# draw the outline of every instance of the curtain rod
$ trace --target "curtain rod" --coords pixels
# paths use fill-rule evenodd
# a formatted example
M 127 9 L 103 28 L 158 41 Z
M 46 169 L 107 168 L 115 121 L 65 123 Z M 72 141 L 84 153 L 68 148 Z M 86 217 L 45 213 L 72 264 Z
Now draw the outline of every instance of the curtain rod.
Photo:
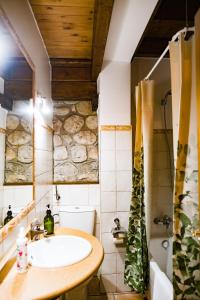
M 148 80 L 150 76 L 151 76 L 154 71 L 165 55 L 169 50 L 169 45 L 168 45 L 163 52 L 152 68 L 148 74 L 144 79 L 144 80 Z M 194 27 L 186 27 L 176 33 L 172 38 L 171 41 L 175 41 L 178 37 L 180 34 L 181 33 L 185 33 L 183 32 L 187 33 L 189 31 L 193 31 L 194 33 L 195 29 Z

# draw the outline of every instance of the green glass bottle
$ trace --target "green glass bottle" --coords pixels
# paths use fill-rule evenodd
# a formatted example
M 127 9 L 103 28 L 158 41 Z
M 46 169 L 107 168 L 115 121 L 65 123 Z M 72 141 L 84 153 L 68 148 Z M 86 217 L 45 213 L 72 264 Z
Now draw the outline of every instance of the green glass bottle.
M 54 232 L 54 219 L 51 213 L 50 206 L 48 203 L 47 207 L 46 216 L 44 218 L 44 230 L 48 231 L 47 232 L 47 235 L 53 234 Z
M 9 207 L 7 208 L 9 208 L 7 212 L 7 215 L 4 220 L 4 225 L 5 225 L 12 219 L 13 219 L 11 208 L 11 205 L 9 205 Z

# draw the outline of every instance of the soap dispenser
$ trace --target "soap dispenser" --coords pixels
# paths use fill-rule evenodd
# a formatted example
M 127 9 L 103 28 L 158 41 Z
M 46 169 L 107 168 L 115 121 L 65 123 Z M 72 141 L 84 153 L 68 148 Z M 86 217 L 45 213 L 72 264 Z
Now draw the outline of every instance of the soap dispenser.
M 25 235 L 25 231 L 24 227 L 20 227 L 20 228 L 17 240 L 16 239 L 17 251 L 17 256 L 16 254 L 17 262 L 17 269 L 18 273 L 23 273 L 27 271 L 28 264 L 27 255 L 27 244 L 28 240 Z
M 47 235 L 53 234 L 54 232 L 54 219 L 51 213 L 50 206 L 48 203 L 47 207 L 46 216 L 44 218 L 44 230 L 48 231 L 47 232 Z
M 7 212 L 7 215 L 4 220 L 4 225 L 5 225 L 12 219 L 13 219 L 11 208 L 11 205 L 9 205 L 9 207 L 7 208 L 9 208 Z

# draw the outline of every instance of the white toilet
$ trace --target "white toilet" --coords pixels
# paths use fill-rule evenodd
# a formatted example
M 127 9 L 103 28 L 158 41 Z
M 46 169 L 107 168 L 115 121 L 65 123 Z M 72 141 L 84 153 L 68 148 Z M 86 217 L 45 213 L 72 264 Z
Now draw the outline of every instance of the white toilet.
M 58 208 L 59 214 L 60 222 L 60 227 L 65 227 L 77 229 L 84 231 L 92 235 L 93 235 L 94 231 L 95 217 L 95 210 L 93 207 L 85 206 L 61 206 Z M 62 296 L 60 299 L 65 300 L 87 300 L 87 285 L 92 278 L 89 279 L 89 280 L 80 286 L 74 289 L 68 293 Z
M 63 227 L 67 227 L 81 230 L 93 235 L 94 231 L 95 217 L 95 210 L 93 207 L 85 206 L 60 206 L 58 210 L 59 212 L 60 222 L 60 226 Z

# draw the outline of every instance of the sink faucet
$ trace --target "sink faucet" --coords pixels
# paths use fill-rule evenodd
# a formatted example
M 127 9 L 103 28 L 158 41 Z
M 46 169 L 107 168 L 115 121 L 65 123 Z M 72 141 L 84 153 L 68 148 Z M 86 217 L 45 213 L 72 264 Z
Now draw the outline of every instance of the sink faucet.
M 44 236 L 48 233 L 46 232 L 48 231 L 40 229 L 41 224 L 37 219 L 33 221 L 30 226 L 31 226 L 30 231 L 30 236 L 32 241 L 36 241 L 40 239 L 40 234 L 43 234 Z

